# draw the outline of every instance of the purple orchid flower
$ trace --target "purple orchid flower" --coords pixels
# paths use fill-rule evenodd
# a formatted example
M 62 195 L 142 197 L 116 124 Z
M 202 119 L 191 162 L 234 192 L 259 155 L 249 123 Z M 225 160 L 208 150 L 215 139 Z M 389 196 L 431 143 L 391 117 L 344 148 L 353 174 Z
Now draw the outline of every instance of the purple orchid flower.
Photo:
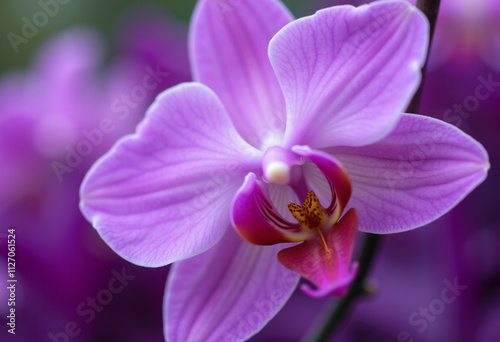
M 469 73 L 483 64 L 495 70 L 500 70 L 500 2 L 493 0 L 457 0 L 453 1 L 442 1 L 437 22 L 433 51 L 430 66 L 434 68 L 439 67 L 453 67 L 455 72 Z
M 424 225 L 447 212 L 487 176 L 488 156 L 480 144 L 451 125 L 425 116 L 402 114 L 419 84 L 428 42 L 428 24 L 424 16 L 407 1 L 382 1 L 360 7 L 344 6 L 332 7 L 295 21 L 279 0 L 265 0 L 224 3 L 213 0 L 199 0 L 192 22 L 190 42 L 191 64 L 196 83 L 185 83 L 161 93 L 134 135 L 121 140 L 88 173 L 81 187 L 81 210 L 113 250 L 134 264 L 156 267 L 175 262 L 166 287 L 164 316 L 167 341 L 241 341 L 258 332 L 283 306 L 296 287 L 301 274 L 316 286 L 303 285 L 303 290 L 313 296 L 344 293 L 357 270 L 351 259 L 357 230 L 381 234 L 401 232 Z M 296 242 L 291 248 L 284 242 Z

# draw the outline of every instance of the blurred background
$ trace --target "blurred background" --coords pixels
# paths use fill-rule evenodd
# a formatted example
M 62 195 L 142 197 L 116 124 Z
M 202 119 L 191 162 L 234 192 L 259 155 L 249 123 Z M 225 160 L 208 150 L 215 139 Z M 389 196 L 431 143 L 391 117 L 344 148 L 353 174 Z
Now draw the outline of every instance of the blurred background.
M 105 2 L 73 0 L 3 1 L 0 7 L 0 341 L 131 341 L 163 341 L 162 300 L 168 268 L 150 269 L 127 263 L 112 252 L 80 214 L 78 207 L 78 188 L 87 170 L 121 136 L 133 131 L 158 92 L 191 78 L 186 45 L 188 22 L 196 1 L 159 1 L 109 0 Z M 500 2 L 496 0 L 442 0 L 419 112 L 448 122 L 460 128 L 482 143 L 490 154 L 491 169 L 488 179 L 451 212 L 428 226 L 409 232 L 385 237 L 370 276 L 375 292 L 355 305 L 333 341 L 357 342 L 422 341 L 500 342 L 500 186 L 497 168 L 500 156 Z M 312 299 L 297 291 L 279 315 L 250 341 L 294 342 L 303 340 L 335 299 Z M 9 229 L 15 229 L 16 335 L 8 334 L 9 297 L 7 264 Z M 308 15 L 323 7 L 348 3 L 359 4 L 369 1 L 284 0 L 296 17 Z M 454 295 L 443 301 L 442 294 L 447 287 Z M 155 84 L 145 87 L 144 79 L 150 74 Z

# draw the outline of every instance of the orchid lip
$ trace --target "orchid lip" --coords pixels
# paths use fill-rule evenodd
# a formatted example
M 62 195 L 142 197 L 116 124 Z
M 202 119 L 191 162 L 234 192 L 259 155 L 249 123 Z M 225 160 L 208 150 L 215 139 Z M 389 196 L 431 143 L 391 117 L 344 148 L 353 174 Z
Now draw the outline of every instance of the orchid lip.
M 344 295 L 357 272 L 358 266 L 356 262 L 351 262 L 358 224 L 356 209 L 350 209 L 345 215 L 328 230 L 319 233 L 315 239 L 306 241 L 301 244 L 281 250 L 278 254 L 278 260 L 286 267 L 300 274 L 314 284 L 315 289 L 305 284 L 302 286 L 302 290 L 309 295 L 315 297 L 321 297 L 327 295 Z
M 289 222 L 280 215 L 276 211 L 271 203 L 263 194 L 259 194 L 256 198 L 259 208 L 261 214 L 266 220 L 274 225 L 279 228 L 284 229 L 295 229 L 300 228 L 299 224 L 294 224 Z
M 231 211 L 231 218 L 233 226 L 241 237 L 253 244 L 260 245 L 270 245 L 285 242 L 297 242 L 306 240 L 312 237 L 312 232 L 306 231 L 297 223 L 292 223 L 288 221 L 277 211 L 270 198 L 265 183 L 257 180 L 255 174 L 249 173 L 246 177 L 244 183 L 237 192 L 233 200 Z
M 330 230 L 339 219 L 350 195 L 351 184 L 340 163 L 330 156 L 303 146 L 298 146 L 291 151 L 278 146 L 274 146 L 267 149 L 263 158 L 263 175 L 262 180 L 257 180 L 257 176 L 253 173 L 249 174 L 233 199 L 231 214 L 233 226 L 243 238 L 254 244 L 261 245 L 268 245 L 286 242 L 295 242 L 309 240 Z M 309 161 L 316 164 L 325 177 L 331 196 L 328 202 L 321 205 L 315 193 L 309 186 L 303 175 L 298 176 L 294 171 L 300 171 L 300 167 Z M 292 214 L 288 220 L 278 210 L 270 196 L 269 189 L 276 184 L 282 189 L 295 193 L 295 197 L 288 201 L 288 208 Z M 304 205 L 300 206 L 294 203 L 299 198 L 305 199 Z M 317 214 L 311 216 L 309 208 Z M 302 220 L 298 215 L 304 215 Z M 279 210 L 287 210 L 283 207 Z M 315 220 L 316 224 L 311 224 Z
M 355 266 L 351 266 L 352 251 L 357 229 L 357 214 L 353 208 L 340 218 L 352 192 L 350 180 L 342 165 L 335 157 L 322 151 L 314 150 L 307 146 L 295 146 L 290 149 L 286 149 L 280 146 L 272 146 L 265 151 L 262 163 L 263 173 L 260 181 L 254 173 L 248 174 L 233 200 L 231 215 L 233 226 L 241 237 L 253 244 L 262 245 L 296 242 L 303 242 L 292 247 L 282 250 L 278 255 L 278 260 L 286 267 L 303 276 L 314 284 L 318 290 L 303 288 L 305 292 L 313 296 L 321 296 L 329 294 L 342 294 L 357 272 Z M 282 212 L 286 202 L 290 218 Z M 316 267 L 310 268 L 306 265 L 310 260 Z M 303 205 L 296 204 L 299 199 L 303 199 Z M 314 191 L 321 195 L 322 203 Z M 332 197 L 326 197 L 328 192 Z M 276 194 L 277 189 L 282 192 Z

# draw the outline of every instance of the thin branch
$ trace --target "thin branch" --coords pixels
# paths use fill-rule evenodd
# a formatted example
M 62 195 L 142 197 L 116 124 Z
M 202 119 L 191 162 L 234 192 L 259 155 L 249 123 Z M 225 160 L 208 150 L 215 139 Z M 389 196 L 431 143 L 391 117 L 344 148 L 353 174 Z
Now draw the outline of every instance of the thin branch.
M 420 9 L 424 13 L 428 19 L 430 26 L 429 44 L 428 51 L 430 51 L 431 46 L 435 28 L 440 2 L 442 0 L 418 0 L 416 7 Z M 422 80 L 420 86 L 412 100 L 407 111 L 409 113 L 417 113 L 421 97 L 422 91 L 422 85 L 424 84 L 427 67 L 427 63 L 429 56 L 429 52 L 426 61 L 422 69 Z
M 371 267 L 375 255 L 382 237 L 381 235 L 367 234 L 360 259 L 360 264 L 357 276 L 350 286 L 348 294 L 340 299 L 338 303 L 334 305 L 324 319 L 318 331 L 314 333 L 314 336 L 308 336 L 303 341 L 327 342 L 332 334 L 339 325 L 355 300 L 368 292 L 365 287 L 365 280 Z

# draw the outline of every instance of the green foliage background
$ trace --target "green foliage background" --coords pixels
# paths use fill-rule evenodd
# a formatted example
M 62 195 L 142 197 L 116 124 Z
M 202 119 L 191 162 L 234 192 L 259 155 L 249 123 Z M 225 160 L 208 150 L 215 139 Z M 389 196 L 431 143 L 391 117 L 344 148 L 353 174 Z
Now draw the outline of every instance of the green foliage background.
M 49 20 L 46 26 L 40 28 L 38 33 L 26 44 L 20 44 L 18 54 L 14 50 L 7 36 L 10 31 L 20 35 L 23 23 L 21 18 L 25 17 L 32 22 L 33 15 L 41 9 L 39 2 L 47 3 L 57 0 L 0 0 L 0 73 L 13 69 L 24 69 L 29 65 L 34 53 L 47 38 L 59 31 L 77 25 L 86 25 L 92 27 L 102 34 L 108 46 L 108 53 L 113 47 L 113 38 L 120 28 L 119 24 L 122 17 L 139 6 L 154 6 L 167 14 L 188 24 L 190 16 L 197 0 L 149 0 L 145 1 L 133 0 L 107 0 L 103 1 L 89 0 L 70 0 L 67 4 L 61 5 L 57 14 Z M 297 17 L 313 13 L 320 1 L 282 0 Z

